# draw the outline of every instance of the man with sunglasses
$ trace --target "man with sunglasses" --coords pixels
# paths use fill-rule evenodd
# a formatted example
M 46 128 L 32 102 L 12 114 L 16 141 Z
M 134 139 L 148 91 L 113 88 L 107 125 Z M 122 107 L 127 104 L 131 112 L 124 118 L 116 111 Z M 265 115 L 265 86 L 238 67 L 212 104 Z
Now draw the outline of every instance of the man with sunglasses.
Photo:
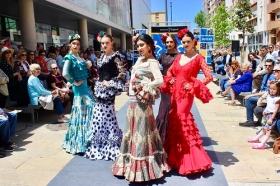
M 260 92 L 248 95 L 244 98 L 245 100 L 246 113 L 247 121 L 245 122 L 239 123 L 239 126 L 249 127 L 252 126 L 256 126 L 261 125 L 260 122 L 254 122 L 254 108 L 257 104 L 258 99 L 266 92 L 268 91 L 268 82 L 276 79 L 272 73 L 274 68 L 274 61 L 271 59 L 267 59 L 264 66 L 265 68 L 266 75 L 263 78 L 261 87 Z

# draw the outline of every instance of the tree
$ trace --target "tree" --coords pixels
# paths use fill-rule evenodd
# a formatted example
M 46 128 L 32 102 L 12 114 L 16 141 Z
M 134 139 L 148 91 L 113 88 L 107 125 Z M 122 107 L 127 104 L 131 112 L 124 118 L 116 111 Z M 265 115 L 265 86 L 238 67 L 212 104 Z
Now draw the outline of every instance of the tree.
M 206 19 L 207 17 L 205 13 L 201 10 L 197 13 L 197 14 L 194 19 L 194 21 L 197 25 L 199 28 L 205 28 L 206 26 Z
M 250 0 L 242 0 L 244 1 L 240 1 L 235 5 L 234 12 L 232 18 L 232 22 L 234 23 L 234 27 L 238 29 L 238 31 L 241 31 L 243 35 L 242 34 L 243 38 L 241 49 L 241 59 L 244 60 L 244 46 L 245 34 L 248 33 L 253 33 L 254 31 L 254 27 L 252 24 L 248 24 L 248 20 L 252 18 L 254 15 L 251 10 L 251 5 Z
M 230 43 L 229 34 L 233 28 L 230 15 L 226 9 L 225 2 L 224 2 L 218 7 L 217 7 L 215 11 L 215 15 L 211 18 L 211 25 L 215 32 L 215 42 L 216 46 L 226 46 Z

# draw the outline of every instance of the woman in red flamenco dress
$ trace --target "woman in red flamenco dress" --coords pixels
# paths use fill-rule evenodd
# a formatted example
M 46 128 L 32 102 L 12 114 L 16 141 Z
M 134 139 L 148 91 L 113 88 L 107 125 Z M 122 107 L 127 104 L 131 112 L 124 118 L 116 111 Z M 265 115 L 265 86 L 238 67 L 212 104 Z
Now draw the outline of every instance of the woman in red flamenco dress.
M 184 175 L 200 172 L 211 168 L 212 162 L 202 145 L 202 141 L 196 124 L 195 124 L 193 116 L 190 111 L 194 100 L 194 96 L 201 100 L 204 103 L 208 103 L 213 97 L 206 85 L 207 84 L 212 81 L 213 77 L 208 66 L 205 61 L 204 57 L 196 52 L 196 47 L 197 42 L 192 33 L 186 29 L 178 31 L 178 37 L 182 42 L 183 47 L 188 51 L 184 54 L 178 54 L 164 79 L 164 84 L 161 88 L 162 92 L 171 94 L 171 100 L 172 108 L 169 114 L 169 125 L 167 131 L 167 138 L 164 144 L 164 147 L 168 155 L 168 163 L 171 168 L 178 170 L 179 174 Z M 204 71 L 205 78 L 201 81 L 196 79 L 197 76 L 200 70 Z

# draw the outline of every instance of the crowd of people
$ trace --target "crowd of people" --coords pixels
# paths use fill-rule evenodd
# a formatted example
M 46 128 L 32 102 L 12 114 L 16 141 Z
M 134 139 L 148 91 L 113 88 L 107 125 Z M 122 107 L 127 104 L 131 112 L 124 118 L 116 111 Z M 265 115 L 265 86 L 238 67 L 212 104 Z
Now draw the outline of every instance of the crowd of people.
M 113 160 L 111 170 L 113 175 L 125 177 L 129 182 L 141 182 L 162 178 L 165 172 L 175 169 L 181 176 L 204 171 L 212 168 L 212 162 L 202 145 L 202 141 L 198 128 L 190 111 L 195 97 L 199 99 L 204 103 L 208 103 L 213 97 L 206 85 L 213 80 L 213 76 L 203 56 L 196 52 L 197 41 L 188 29 L 178 30 L 178 36 L 187 52 L 182 53 L 177 50 L 177 41 L 174 35 L 165 32 L 161 38 L 166 47 L 166 51 L 157 60 L 154 53 L 155 47 L 153 39 L 147 34 L 137 35 L 132 38 L 140 56 L 132 67 L 132 56 L 126 55 L 113 49 L 113 37 L 101 30 L 97 39 L 101 43 L 102 52 L 95 52 L 93 48 L 86 49 L 81 46 L 79 34 L 70 34 L 69 39 L 69 45 L 58 47 L 49 47 L 48 51 L 44 50 L 43 45 L 38 44 L 35 51 L 28 51 L 20 44 L 17 51 L 10 47 L 9 43 L 0 43 L 1 56 L 0 71 L 0 147 L 6 151 L 14 151 L 15 144 L 9 139 L 14 135 L 17 121 L 17 115 L 6 108 L 6 100 L 8 96 L 19 105 L 36 105 L 41 104 L 45 109 L 56 110 L 58 123 L 68 123 L 65 137 L 62 143 L 62 147 L 67 152 L 73 154 L 80 154 L 91 160 Z M 212 66 L 214 72 L 221 75 L 220 89 L 217 93 L 229 100 L 228 106 L 236 106 L 236 98 L 246 91 L 245 102 L 247 121 L 238 124 L 245 127 L 256 126 L 263 126 L 255 137 L 248 139 L 248 143 L 255 143 L 252 149 L 266 149 L 265 144 L 273 131 L 279 134 L 280 128 L 280 117 L 279 113 L 280 99 L 280 54 L 279 50 L 280 41 L 274 46 L 262 46 L 259 51 L 248 53 L 248 62 L 240 62 L 233 59 L 229 49 L 214 50 L 212 57 L 213 61 Z M 129 105 L 127 109 L 126 124 L 123 131 L 119 128 L 115 110 L 115 98 L 126 90 L 129 97 Z M 154 100 L 161 97 L 158 116 L 154 117 L 153 108 Z M 68 119 L 64 114 L 64 108 L 71 103 L 71 114 Z M 202 81 L 196 78 L 201 69 L 206 77 Z M 254 122 L 254 113 L 258 121 Z
M 68 49 L 56 48 L 50 48 L 47 53 L 39 44 L 36 51 L 20 51 L 18 60 L 15 64 L 11 48 L 1 49 L 5 58 L 1 62 L 5 68 L 1 68 L 4 80 L 0 80 L 5 83 L 9 95 L 12 90 L 8 84 L 12 81 L 25 85 L 27 96 L 27 100 L 18 100 L 14 98 L 20 104 L 30 103 L 34 105 L 40 103 L 46 108 L 55 108 L 58 116 L 58 122 L 68 122 L 66 134 L 61 146 L 70 154 L 83 154 L 85 158 L 92 160 L 114 160 L 111 170 L 114 176 L 123 176 L 131 182 L 142 182 L 161 178 L 165 172 L 175 169 L 180 175 L 186 175 L 204 171 L 212 168 L 212 162 L 202 145 L 201 136 L 190 111 L 195 96 L 205 104 L 214 98 L 205 85 L 212 81 L 213 77 L 205 61 L 204 57 L 196 52 L 197 41 L 188 29 L 183 29 L 178 32 L 178 36 L 187 52 L 179 53 L 176 48 L 177 42 L 173 34 L 165 33 L 162 38 L 162 42 L 168 47 L 166 53 L 162 54 L 158 62 L 155 58 L 155 45 L 153 39 L 147 34 L 138 35 L 132 38 L 140 56 L 132 68 L 130 62 L 125 66 L 122 53 L 113 50 L 113 39 L 111 35 L 101 31 L 97 38 L 101 45 L 103 52 L 91 63 L 90 56 L 93 55 L 81 49 L 80 42 L 80 35 L 71 33 Z M 1 134 L 6 133 L 5 138 L 1 136 L 1 145 L 8 150 L 12 150 L 14 144 L 9 139 L 14 133 L 16 118 L 10 117 L 8 112 L 0 110 L 0 128 Z M 128 94 L 130 103 L 127 109 L 126 124 L 123 132 L 119 127 L 115 112 L 115 97 L 126 90 Z M 161 93 L 162 100 L 159 115 L 155 119 L 152 106 Z M 63 103 L 68 98 L 72 104 L 71 114 L 69 118 L 64 116 Z M 201 81 L 195 78 L 201 69 L 204 73 L 206 78 Z M 128 69 L 130 78 L 126 78 Z M 161 63 L 163 71 L 159 68 Z M 131 55 L 128 59 L 132 62 Z M 27 60 L 27 54 L 31 56 Z M 89 70 L 94 67 L 94 71 Z M 94 73 L 94 78 L 90 77 Z M 9 131 L 6 126 L 10 126 Z
M 212 67 L 214 72 L 220 75 L 220 89 L 216 94 L 226 98 L 224 100 L 232 100 L 227 104 L 231 106 L 236 106 L 235 98 L 242 93 L 244 96 L 244 105 L 246 109 L 246 113 L 247 121 L 239 123 L 240 126 L 245 127 L 251 127 L 262 126 L 262 128 L 254 138 L 248 140 L 249 143 L 257 143 L 252 146 L 253 149 L 266 149 L 265 145 L 269 138 L 271 133 L 274 132 L 278 137 L 280 134 L 280 120 L 279 111 L 280 98 L 279 94 L 280 62 L 280 42 L 277 42 L 276 45 L 264 45 L 259 48 L 261 49 L 248 53 L 248 62 L 241 62 L 232 59 L 231 52 L 229 49 L 214 50 L 212 57 Z M 254 121 L 254 114 L 257 119 L 257 121 Z M 261 141 L 259 139 L 263 137 Z

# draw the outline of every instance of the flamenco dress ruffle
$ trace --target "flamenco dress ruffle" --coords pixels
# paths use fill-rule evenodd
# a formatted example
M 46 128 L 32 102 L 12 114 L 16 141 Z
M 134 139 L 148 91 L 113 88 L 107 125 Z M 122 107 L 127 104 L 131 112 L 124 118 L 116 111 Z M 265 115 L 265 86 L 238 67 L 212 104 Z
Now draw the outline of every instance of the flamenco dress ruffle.
M 129 182 L 140 182 L 154 180 L 162 177 L 164 171 L 168 172 L 170 168 L 167 163 L 167 156 L 162 143 L 157 129 L 152 107 L 151 103 L 159 95 L 159 91 L 149 87 L 143 78 L 136 76 L 133 82 L 134 89 L 136 93 L 136 97 L 133 97 L 127 111 L 126 124 L 119 156 L 117 158 L 111 168 L 113 174 L 117 176 L 124 176 Z
M 193 101 L 194 96 L 198 97 L 204 104 L 210 101 L 213 97 L 208 88 L 200 81 L 192 77 L 188 82 L 189 86 L 187 91 L 182 87 L 187 81 L 178 81 L 175 86 L 169 83 L 172 77 L 166 77 L 164 86 L 161 87 L 161 91 L 166 93 L 173 94 L 172 103 L 172 109 L 169 115 L 169 123 L 167 133 L 167 138 L 164 144 L 164 147 L 168 155 L 168 163 L 171 168 L 178 170 L 179 174 L 184 175 L 190 174 L 203 171 L 211 168 L 212 162 L 202 145 L 202 141 L 196 124 L 195 124 L 193 116 L 190 112 L 191 105 Z M 177 108 L 177 101 L 183 108 L 184 106 L 187 108 L 187 112 L 178 112 Z
M 102 86 L 102 82 L 96 82 L 95 88 L 95 92 L 96 102 L 93 110 L 94 116 L 91 127 L 92 134 L 89 138 L 89 146 L 86 151 L 84 157 L 93 160 L 98 160 L 102 159 L 107 160 L 115 160 L 119 153 L 119 149 L 121 144 L 122 136 L 122 132 L 118 125 L 115 113 L 114 100 L 115 102 L 115 95 L 119 95 L 124 88 L 125 88 L 122 80 L 116 79 L 109 81 L 110 88 Z

